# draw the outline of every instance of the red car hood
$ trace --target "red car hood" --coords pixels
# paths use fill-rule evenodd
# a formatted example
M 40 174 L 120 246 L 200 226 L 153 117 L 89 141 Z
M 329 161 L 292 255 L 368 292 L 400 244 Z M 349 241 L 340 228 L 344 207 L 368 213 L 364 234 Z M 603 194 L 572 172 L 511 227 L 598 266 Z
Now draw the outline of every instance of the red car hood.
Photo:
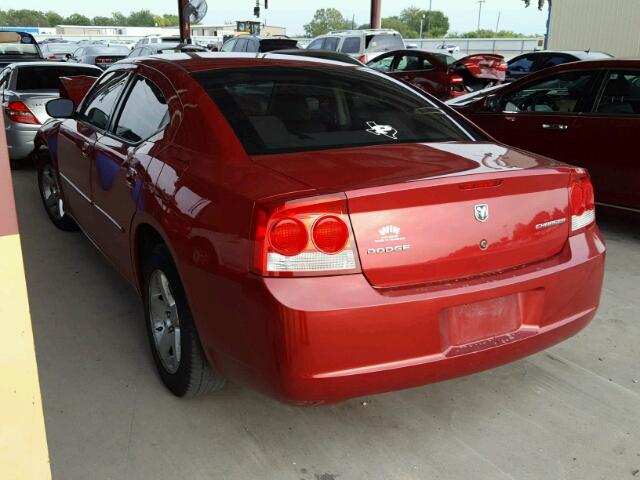
M 521 152 L 499 144 L 471 142 L 453 142 L 447 143 L 381 145 L 375 146 L 306 152 L 253 156 L 252 161 L 317 189 L 343 191 L 350 189 L 450 176 L 509 171 L 526 168 L 545 167 L 553 167 L 561 164 L 548 159 L 530 156 Z

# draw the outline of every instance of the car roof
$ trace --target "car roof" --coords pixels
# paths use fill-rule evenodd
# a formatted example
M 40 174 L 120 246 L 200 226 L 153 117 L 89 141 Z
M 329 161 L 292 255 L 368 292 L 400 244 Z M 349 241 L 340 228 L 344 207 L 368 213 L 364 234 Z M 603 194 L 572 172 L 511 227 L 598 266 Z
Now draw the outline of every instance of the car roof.
M 119 61 L 118 64 L 128 63 L 145 64 L 152 66 L 160 70 L 175 67 L 190 73 L 201 71 L 232 68 L 242 68 L 272 66 L 301 67 L 316 67 L 329 66 L 349 68 L 358 68 L 356 65 L 317 57 L 281 54 L 276 52 L 260 53 L 218 52 L 197 52 L 164 54 L 151 57 L 137 57 L 129 58 Z
M 566 50 L 541 50 L 537 51 L 529 52 L 518 55 L 511 60 L 515 60 L 525 56 L 534 55 L 550 55 L 558 54 L 571 55 L 577 58 L 583 59 L 587 59 L 591 57 L 597 56 L 606 55 L 610 58 L 612 56 L 605 52 L 595 51 Z

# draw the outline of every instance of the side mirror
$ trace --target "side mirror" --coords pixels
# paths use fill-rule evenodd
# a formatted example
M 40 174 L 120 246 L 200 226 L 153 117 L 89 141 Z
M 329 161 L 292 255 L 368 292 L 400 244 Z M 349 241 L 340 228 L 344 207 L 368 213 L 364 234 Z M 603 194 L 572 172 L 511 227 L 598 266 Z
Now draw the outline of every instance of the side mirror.
M 73 101 L 67 98 L 59 98 L 48 101 L 46 105 L 46 111 L 49 116 L 53 118 L 73 118 L 75 111 L 75 105 Z
M 484 106 L 485 110 L 492 112 L 499 112 L 500 110 L 500 105 L 501 103 L 499 95 L 494 94 L 486 96 L 484 102 Z

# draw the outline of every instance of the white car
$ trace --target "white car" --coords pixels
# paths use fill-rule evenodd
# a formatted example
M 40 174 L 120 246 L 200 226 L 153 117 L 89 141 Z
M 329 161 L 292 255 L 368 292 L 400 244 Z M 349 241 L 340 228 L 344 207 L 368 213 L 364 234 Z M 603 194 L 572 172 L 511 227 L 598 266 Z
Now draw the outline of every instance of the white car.
M 449 51 L 447 52 L 451 54 L 455 53 L 460 52 L 460 48 L 458 45 L 452 44 L 447 44 L 443 43 L 443 44 L 437 46 L 436 49 L 440 50 L 444 50 Z

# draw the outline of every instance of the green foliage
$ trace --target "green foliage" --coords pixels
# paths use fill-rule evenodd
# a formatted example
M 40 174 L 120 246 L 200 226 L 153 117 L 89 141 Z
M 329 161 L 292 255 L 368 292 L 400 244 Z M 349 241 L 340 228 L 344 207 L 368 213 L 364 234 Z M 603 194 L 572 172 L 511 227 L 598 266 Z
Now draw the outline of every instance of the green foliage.
M 103 16 L 97 16 L 92 19 L 78 13 L 74 13 L 66 18 L 55 12 L 51 11 L 45 12 L 34 10 L 22 9 L 18 10 L 12 9 L 7 10 L 0 10 L 0 26 L 19 27 L 54 27 L 57 25 L 70 25 L 123 26 L 160 26 L 164 27 L 173 26 L 177 26 L 179 23 L 177 15 L 165 14 L 161 16 L 152 14 L 149 10 L 140 10 L 132 13 L 128 16 L 118 12 L 112 13 L 111 17 Z
M 91 19 L 83 15 L 77 13 L 73 13 L 68 17 L 64 18 L 62 23 L 65 25 L 91 25 Z
M 383 18 L 381 24 L 382 28 L 393 29 L 398 31 L 403 37 L 408 38 L 418 38 L 418 32 L 411 30 L 409 26 L 398 16 L 392 16 Z
M 305 34 L 309 37 L 314 37 L 325 34 L 332 30 L 339 30 L 346 29 L 351 27 L 351 21 L 346 20 L 340 11 L 334 8 L 328 8 L 324 9 L 317 9 L 312 20 L 309 24 L 304 25 Z
M 459 33 L 452 32 L 448 37 L 455 38 L 528 38 L 532 35 L 526 35 L 518 33 L 512 31 L 502 30 L 497 32 L 492 30 L 486 29 L 482 29 L 478 31 L 474 30 L 469 32 Z
M 410 7 L 403 10 L 400 14 L 399 18 L 407 27 L 410 32 L 418 32 L 415 37 L 419 36 L 421 20 L 423 27 L 423 36 L 430 37 L 442 37 L 446 35 L 449 29 L 449 19 L 440 11 L 431 11 L 420 9 L 416 7 Z

